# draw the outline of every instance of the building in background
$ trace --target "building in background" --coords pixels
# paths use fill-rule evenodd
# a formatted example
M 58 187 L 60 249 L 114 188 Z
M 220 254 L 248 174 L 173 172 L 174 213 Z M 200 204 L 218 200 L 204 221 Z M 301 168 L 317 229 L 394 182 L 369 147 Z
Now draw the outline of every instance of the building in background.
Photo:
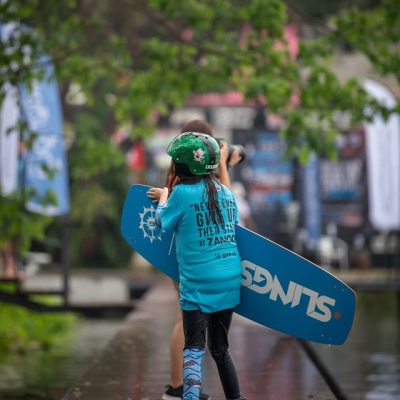
M 284 121 L 278 116 L 269 114 L 268 108 L 244 103 L 242 94 L 236 93 L 216 94 L 210 93 L 191 97 L 183 108 L 171 111 L 169 115 L 159 120 L 158 127 L 154 135 L 146 140 L 146 150 L 149 155 L 147 177 L 150 185 L 163 185 L 170 160 L 165 151 L 167 145 L 185 123 L 192 119 L 202 119 L 211 124 L 215 136 L 226 140 L 229 144 L 241 144 L 246 149 L 246 159 L 230 171 L 231 179 L 242 183 L 246 191 L 246 197 L 251 209 L 252 217 L 256 224 L 258 233 L 306 256 L 313 260 L 319 238 L 326 235 L 337 236 L 346 242 L 350 253 L 367 249 L 373 253 L 370 242 L 381 243 L 374 238 L 382 233 L 382 227 L 374 223 L 374 215 L 371 211 L 371 198 L 385 194 L 381 189 L 384 182 L 380 181 L 380 185 L 371 183 L 371 179 L 376 179 L 376 174 L 371 174 L 371 150 L 367 151 L 369 137 L 364 126 L 353 128 L 338 120 L 338 125 L 341 132 L 336 141 L 338 159 L 334 161 L 323 157 L 312 156 L 308 165 L 303 166 L 285 158 L 285 143 L 278 133 Z M 388 166 L 399 165 L 400 151 L 400 132 L 392 120 L 390 142 L 379 145 L 391 150 L 391 161 L 386 162 L 386 171 L 382 173 L 382 162 L 380 173 L 386 177 L 386 182 L 393 182 L 392 190 L 398 197 L 399 189 L 395 186 L 400 184 L 399 175 L 400 167 L 396 169 Z M 399 241 L 399 227 L 395 225 L 383 231 L 395 238 L 391 251 L 395 252 Z M 393 195 L 390 202 L 392 208 L 400 208 L 400 199 L 397 204 Z M 397 220 L 397 211 L 392 213 L 392 223 Z M 385 260 L 385 264 L 393 264 L 395 259 Z M 377 152 L 379 147 L 372 145 L 373 151 Z M 375 263 L 383 263 L 376 258 Z

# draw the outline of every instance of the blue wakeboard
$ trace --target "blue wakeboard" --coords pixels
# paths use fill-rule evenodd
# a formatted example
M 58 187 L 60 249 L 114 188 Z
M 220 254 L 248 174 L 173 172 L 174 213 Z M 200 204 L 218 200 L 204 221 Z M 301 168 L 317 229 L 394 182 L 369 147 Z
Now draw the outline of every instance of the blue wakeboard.
M 339 279 L 313 263 L 285 248 L 237 224 L 236 229 L 236 238 L 242 262 L 242 283 L 240 304 L 235 308 L 235 312 L 260 324 L 291 336 L 310 341 L 333 345 L 343 344 L 347 338 L 353 323 L 356 307 L 356 297 L 354 291 Z M 121 224 L 121 232 L 128 244 L 151 264 L 174 280 L 179 281 L 179 268 L 176 256 L 174 232 L 162 231 L 155 223 L 155 213 L 157 205 L 146 194 L 150 187 L 136 184 L 131 186 L 124 203 Z

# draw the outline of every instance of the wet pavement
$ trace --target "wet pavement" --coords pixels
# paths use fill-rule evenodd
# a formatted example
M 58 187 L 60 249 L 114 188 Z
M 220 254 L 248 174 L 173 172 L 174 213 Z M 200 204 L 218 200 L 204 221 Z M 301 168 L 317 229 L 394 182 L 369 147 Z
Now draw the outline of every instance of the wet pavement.
M 68 334 L 58 340 L 57 345 L 44 350 L 34 345 L 25 352 L 13 352 L 0 354 L 0 400 L 60 400 L 71 385 L 84 373 L 95 358 L 99 356 L 110 341 L 124 324 L 123 320 L 79 319 Z
M 176 293 L 170 280 L 161 276 L 154 285 L 140 300 L 136 309 L 127 319 L 122 328 L 88 370 L 65 395 L 61 400 L 160 400 L 165 386 L 169 380 L 169 343 L 174 323 L 177 304 Z M 316 367 L 297 340 L 254 323 L 235 314 L 230 335 L 231 351 L 236 364 L 243 394 L 250 400 L 305 400 L 309 399 L 332 400 L 337 398 Z M 217 370 L 210 356 L 207 352 L 203 365 L 203 390 L 211 395 L 213 400 L 224 400 L 224 396 L 218 376 Z

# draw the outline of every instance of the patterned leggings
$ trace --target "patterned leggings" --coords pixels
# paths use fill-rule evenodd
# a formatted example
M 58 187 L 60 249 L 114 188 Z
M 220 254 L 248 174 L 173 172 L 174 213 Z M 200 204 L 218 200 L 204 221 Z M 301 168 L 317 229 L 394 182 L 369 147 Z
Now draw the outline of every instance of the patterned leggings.
M 198 399 L 201 386 L 201 372 L 202 360 L 205 352 L 206 336 L 207 331 L 207 343 L 209 351 L 217 366 L 219 375 L 226 399 L 241 399 L 241 394 L 236 369 L 232 358 L 229 351 L 228 335 L 232 319 L 233 309 L 229 309 L 209 314 L 204 313 L 199 310 L 183 311 L 183 326 L 185 337 L 183 376 L 184 385 L 183 390 L 183 399 Z

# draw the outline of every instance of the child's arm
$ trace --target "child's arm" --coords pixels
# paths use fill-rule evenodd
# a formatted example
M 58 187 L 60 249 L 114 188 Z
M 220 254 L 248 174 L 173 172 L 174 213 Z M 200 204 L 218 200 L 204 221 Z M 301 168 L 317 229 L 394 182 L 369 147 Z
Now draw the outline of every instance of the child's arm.
M 227 163 L 228 153 L 228 147 L 226 142 L 221 142 L 220 145 L 220 161 L 217 172 L 219 177 L 218 181 L 230 189 L 231 185 L 230 184 L 230 180 Z
M 228 168 L 234 166 L 238 164 L 242 158 L 237 150 L 234 150 L 232 154 L 231 153 L 231 158 L 228 166 L 227 160 L 229 155 L 228 152 L 228 146 L 226 142 L 220 142 L 220 161 L 217 172 L 216 171 L 217 180 L 224 185 L 230 189 L 231 189 L 231 184 L 230 179 L 229 172 Z

